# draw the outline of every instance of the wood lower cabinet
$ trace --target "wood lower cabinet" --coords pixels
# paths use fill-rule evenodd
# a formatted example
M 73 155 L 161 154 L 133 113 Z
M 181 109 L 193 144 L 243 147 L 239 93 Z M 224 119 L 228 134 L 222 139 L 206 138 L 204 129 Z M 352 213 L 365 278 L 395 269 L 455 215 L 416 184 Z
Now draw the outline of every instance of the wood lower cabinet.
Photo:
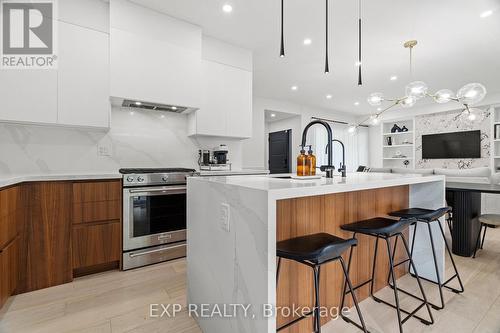
M 70 182 L 62 181 L 24 183 L 0 190 L 0 307 L 4 304 L 7 298 L 14 293 L 22 293 L 70 282 L 77 276 L 120 267 L 121 253 L 121 180 L 116 180 Z
M 108 267 L 113 267 L 118 268 L 121 255 L 121 226 L 120 221 L 102 223 L 90 225 L 73 225 L 72 243 L 73 247 L 72 252 L 74 274 L 78 276 L 86 274 L 94 271 L 98 271 Z
M 18 285 L 19 275 L 19 271 L 18 267 L 19 263 L 19 237 L 14 238 L 7 246 L 0 251 L 0 308 L 5 303 L 8 297 L 14 294 L 16 290 Z
M 20 261 L 20 279 L 19 292 L 26 292 L 66 283 L 72 281 L 71 232 L 72 183 L 63 182 L 37 182 L 23 185 L 23 199 L 26 203 L 27 209 L 27 214 L 21 234 Z

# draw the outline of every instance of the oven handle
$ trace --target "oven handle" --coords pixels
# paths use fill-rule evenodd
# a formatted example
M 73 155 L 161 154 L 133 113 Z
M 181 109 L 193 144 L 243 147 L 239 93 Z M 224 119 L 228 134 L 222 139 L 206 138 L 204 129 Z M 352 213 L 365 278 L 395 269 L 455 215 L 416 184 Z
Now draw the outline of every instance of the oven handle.
M 132 258 L 145 255 L 161 252 L 168 250 L 170 250 L 186 246 L 185 242 L 184 244 L 183 244 L 172 246 L 171 246 L 163 248 L 146 251 L 137 253 L 131 253 L 128 255 Z
M 127 191 L 130 193 L 143 193 L 147 195 L 147 194 L 152 193 L 150 194 L 159 193 L 169 193 L 171 192 L 182 193 L 186 191 L 186 187 L 184 185 L 183 187 L 179 187 L 159 188 L 154 188 L 144 189 L 146 188 L 138 189 L 131 189 Z

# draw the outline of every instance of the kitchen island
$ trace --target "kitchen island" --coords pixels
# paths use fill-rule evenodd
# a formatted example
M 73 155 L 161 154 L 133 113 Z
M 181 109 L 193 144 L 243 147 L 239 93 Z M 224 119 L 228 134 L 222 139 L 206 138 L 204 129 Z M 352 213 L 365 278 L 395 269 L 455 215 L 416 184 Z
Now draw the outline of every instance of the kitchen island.
M 341 225 L 378 216 L 386 216 L 391 211 L 412 207 L 435 209 L 445 205 L 445 176 L 427 176 L 404 174 L 387 174 L 353 173 L 344 178 L 338 177 L 313 180 L 293 180 L 287 175 L 212 177 L 188 178 L 188 255 L 188 301 L 192 309 L 200 309 L 204 303 L 211 310 L 204 315 L 197 311 L 193 312 L 204 333 L 265 332 L 276 332 L 276 328 L 294 319 L 279 313 L 275 316 L 269 316 L 267 304 L 283 306 L 312 306 L 313 280 L 310 270 L 295 263 L 283 262 L 278 291 L 276 288 L 276 242 L 283 239 L 319 232 L 327 232 L 347 239 L 352 235 L 341 230 Z M 364 281 L 370 276 L 374 241 L 365 236 L 359 235 L 359 245 L 354 249 L 351 277 L 355 285 Z M 322 293 L 321 306 L 334 307 L 339 305 L 342 286 L 342 273 L 337 264 L 333 263 L 326 266 L 320 282 Z M 414 258 L 420 275 L 429 279 L 436 280 L 427 231 L 420 227 L 416 236 Z M 387 256 L 380 255 L 377 262 L 376 289 L 382 289 L 387 283 Z M 227 308 L 235 303 L 250 307 L 245 312 L 241 307 L 236 316 L 226 313 L 211 315 L 216 308 L 223 309 L 225 303 Z M 435 237 L 439 271 L 444 273 L 444 243 L 441 237 Z M 311 332 L 311 319 L 306 319 L 282 332 Z M 368 297 L 368 285 L 359 289 L 359 300 Z M 399 266 L 396 275 L 401 276 L 407 273 L 407 267 Z M 396 260 L 402 259 L 402 248 L 397 247 Z M 324 317 L 323 323 L 330 320 Z

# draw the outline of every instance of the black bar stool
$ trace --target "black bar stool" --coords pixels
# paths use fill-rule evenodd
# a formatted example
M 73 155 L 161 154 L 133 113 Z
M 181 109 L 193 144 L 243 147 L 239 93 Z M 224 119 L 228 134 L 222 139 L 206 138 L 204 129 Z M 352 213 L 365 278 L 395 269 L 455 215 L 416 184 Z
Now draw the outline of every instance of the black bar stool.
M 315 305 L 314 310 L 278 328 L 277 331 L 282 330 L 312 315 L 314 316 L 314 332 L 321 333 L 320 316 L 320 270 L 321 266 L 330 262 L 338 260 L 341 264 L 343 270 L 345 283 L 352 292 L 352 285 L 349 276 L 349 271 L 346 267 L 343 259 L 340 255 L 347 249 L 357 245 L 357 239 L 344 239 L 325 233 L 318 233 L 311 235 L 303 236 L 281 241 L 277 243 L 277 252 L 278 262 L 276 279 L 278 285 L 280 268 L 282 259 L 287 259 L 295 261 L 313 268 L 315 291 Z M 355 295 L 353 299 L 362 326 L 358 326 L 365 332 L 367 332 L 361 312 Z
M 394 255 L 391 251 L 390 239 L 400 237 L 403 243 L 411 266 L 416 274 L 417 272 L 407 242 L 402 232 L 405 229 L 415 221 L 411 219 L 402 219 L 398 221 L 386 218 L 378 217 L 371 219 L 365 220 L 341 226 L 341 229 L 355 233 L 353 236 L 355 238 L 357 233 L 366 235 L 376 237 L 375 247 L 372 270 L 372 274 L 370 279 L 354 287 L 355 290 L 370 283 L 370 295 L 376 302 L 385 304 L 397 310 L 398 323 L 400 332 L 403 333 L 403 324 L 412 317 L 419 319 L 423 323 L 430 326 L 434 321 L 430 306 L 428 302 L 421 282 L 417 273 L 416 277 L 420 291 L 422 295 L 422 302 L 418 307 L 411 311 L 404 310 L 400 306 L 397 284 L 394 269 Z M 385 240 L 389 259 L 390 275 L 395 288 L 393 288 L 396 306 L 375 296 L 374 293 L 374 286 L 376 266 L 377 255 L 379 239 Z M 425 306 L 427 309 L 430 320 L 427 320 L 415 314 Z M 345 290 L 345 284 L 341 307 L 343 307 L 346 295 L 354 292 Z M 356 326 L 359 325 L 352 320 L 342 315 L 344 320 Z M 348 264 L 348 271 L 350 267 L 352 256 L 352 247 Z M 402 312 L 408 315 L 402 319 Z
M 440 305 L 429 303 L 434 309 L 439 310 L 443 309 L 444 307 L 443 287 L 448 289 L 456 293 L 460 293 L 464 292 L 464 288 L 452 254 L 439 219 L 447 214 L 451 212 L 451 207 L 444 207 L 436 210 L 417 208 L 411 208 L 389 213 L 390 216 L 398 217 L 406 219 L 415 219 L 411 250 L 411 256 L 413 253 L 418 222 L 425 223 L 428 229 L 433 257 L 437 282 L 421 277 L 420 278 L 439 286 L 440 301 Z M 455 273 L 454 275 L 444 282 L 442 282 L 439 272 L 435 247 L 431 225 L 432 222 L 436 222 L 440 229 L 445 245 L 453 266 Z M 448 286 L 447 284 L 455 278 L 457 278 L 460 285 L 460 290 Z M 402 292 L 420 300 L 421 299 L 403 290 L 399 290 Z M 406 262 L 406 260 L 394 265 L 398 266 Z M 396 241 L 394 251 L 396 250 L 397 240 Z M 415 277 L 415 274 L 410 272 L 411 275 Z

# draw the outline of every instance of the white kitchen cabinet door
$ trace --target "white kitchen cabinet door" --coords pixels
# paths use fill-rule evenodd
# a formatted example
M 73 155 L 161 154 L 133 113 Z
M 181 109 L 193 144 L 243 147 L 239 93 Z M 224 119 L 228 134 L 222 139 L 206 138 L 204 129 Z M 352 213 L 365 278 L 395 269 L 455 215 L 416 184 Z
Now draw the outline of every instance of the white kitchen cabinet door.
M 196 133 L 193 134 L 201 135 L 220 136 L 242 138 L 251 137 L 252 127 L 252 73 L 248 71 L 215 62 L 203 60 L 202 65 L 203 69 L 202 106 L 200 110 L 196 111 Z
M 58 100 L 58 123 L 66 125 L 107 128 L 109 127 L 110 110 L 111 106 L 109 99 L 109 34 L 71 24 L 60 22 L 59 27 Z
M 249 138 L 252 136 L 252 73 L 245 70 L 230 67 L 225 70 L 226 74 L 226 81 L 225 90 L 227 95 L 228 95 L 226 111 L 226 121 L 227 131 L 226 135 L 230 137 Z
M 121 98 L 165 104 L 199 108 L 201 103 L 200 79 L 201 75 L 201 60 L 199 52 L 184 48 L 175 44 L 122 30 L 111 28 L 110 44 L 111 60 L 111 96 Z
M 57 120 L 57 71 L 40 69 L 36 70 L 13 70 L 0 70 L 0 100 L 2 104 L 0 108 L 0 121 L 13 122 L 27 122 L 45 124 L 55 124 Z
M 225 82 L 221 76 L 223 73 L 226 66 L 210 61 L 202 61 L 202 106 L 200 110 L 196 111 L 196 134 L 200 135 L 221 136 L 226 136 L 227 129 L 226 125 L 227 121 L 226 116 L 226 100 L 224 96 Z

